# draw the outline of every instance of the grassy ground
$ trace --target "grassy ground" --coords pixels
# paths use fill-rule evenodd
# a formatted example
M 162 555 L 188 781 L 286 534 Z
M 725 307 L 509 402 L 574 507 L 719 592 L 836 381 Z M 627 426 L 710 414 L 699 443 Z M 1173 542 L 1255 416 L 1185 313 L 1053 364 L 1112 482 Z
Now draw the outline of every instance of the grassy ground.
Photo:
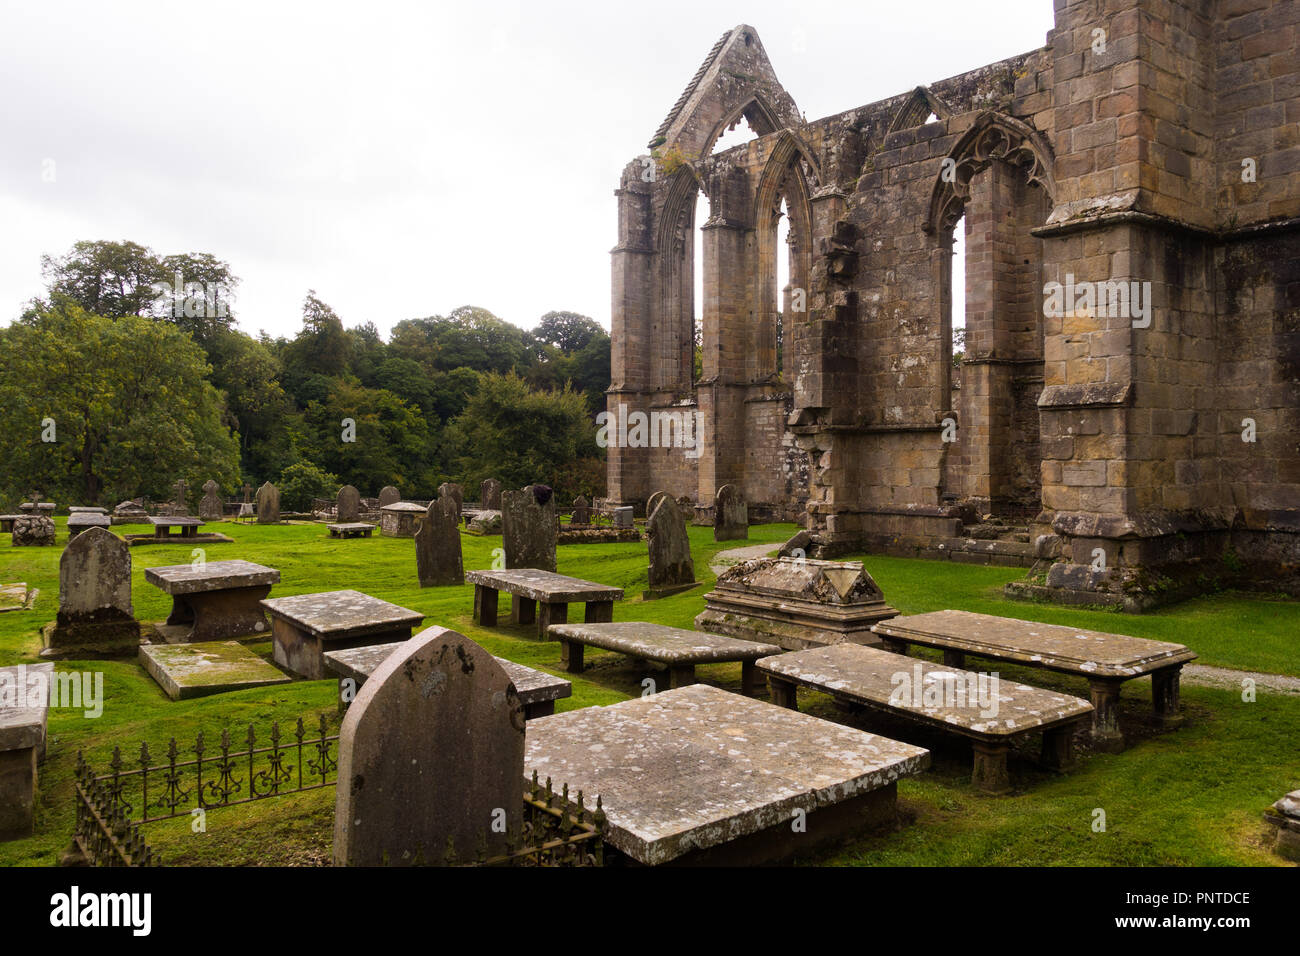
M 900 784 L 900 805 L 912 824 L 892 833 L 869 835 L 806 862 L 855 865 L 1050 864 L 1276 864 L 1261 843 L 1260 811 L 1300 782 L 1300 764 L 1293 743 L 1300 731 L 1300 699 L 1267 695 L 1247 704 L 1235 693 L 1183 686 L 1188 724 L 1173 734 L 1155 734 L 1149 723 L 1149 682 L 1137 681 L 1126 689 L 1122 714 L 1135 744 L 1121 755 L 1090 755 L 1066 777 L 1039 772 L 1024 753 L 1011 763 L 1017 793 L 1000 799 L 980 796 L 969 786 L 970 749 L 911 726 L 844 714 L 819 694 L 803 697 L 804 710 L 929 747 L 934 751 L 934 769 Z M 79 749 L 100 769 L 118 744 L 128 759 L 146 740 L 156 760 L 173 735 L 184 752 L 201 729 L 210 745 L 226 729 L 240 745 L 250 721 L 264 732 L 274 720 L 287 727 L 303 715 L 311 728 L 322 712 L 336 731 L 335 681 L 304 682 L 172 703 L 134 661 L 60 663 L 60 669 L 98 670 L 104 674 L 106 707 L 98 720 L 67 710 L 50 711 L 50 754 L 43 768 L 35 837 L 0 845 L 0 865 L 51 865 L 68 842 L 73 823 L 72 768 Z M 1235 594 L 1212 595 L 1156 614 L 1139 616 L 1006 602 L 1000 588 L 1024 571 L 869 556 L 864 561 L 893 604 L 906 613 L 951 607 L 1181 641 L 1216 665 L 1300 675 L 1300 604 Z M 412 541 L 384 538 L 332 541 L 317 524 L 222 527 L 236 543 L 208 545 L 209 560 L 242 557 L 280 569 L 275 596 L 351 587 L 422 612 L 427 621 L 459 629 L 496 655 L 560 675 L 558 644 L 540 641 L 526 628 L 479 629 L 471 621 L 472 587 L 420 589 L 415 582 Z M 327 789 L 209 813 L 206 834 L 192 835 L 188 818 L 147 827 L 148 839 L 168 862 L 199 864 L 320 863 L 329 859 L 333 790 Z M 615 605 L 615 618 L 690 626 L 712 576 L 708 560 L 725 547 L 784 540 L 795 530 L 789 524 L 752 527 L 749 542 L 714 543 L 708 528 L 690 529 L 700 588 L 661 601 L 641 602 L 646 575 L 645 545 L 567 545 L 559 551 L 559 571 L 625 588 L 630 599 Z M 0 583 L 21 580 L 42 590 L 34 609 L 0 614 L 0 665 L 32 661 L 40 647 L 38 628 L 55 616 L 59 549 L 0 547 Z M 587 671 L 573 679 L 573 697 L 559 702 L 558 710 L 607 704 L 640 694 L 644 674 L 620 656 L 589 649 Z M 177 544 L 133 548 L 135 616 L 147 622 L 165 617 L 171 600 L 143 580 L 144 567 L 190 562 L 190 547 Z M 1082 680 L 1004 667 L 1004 677 L 1085 695 Z M 463 539 L 466 568 L 489 567 L 500 537 Z M 738 664 L 699 668 L 700 679 L 739 691 Z M 1105 813 L 1105 832 L 1095 829 L 1099 809 Z M 249 645 L 269 658 L 269 644 Z

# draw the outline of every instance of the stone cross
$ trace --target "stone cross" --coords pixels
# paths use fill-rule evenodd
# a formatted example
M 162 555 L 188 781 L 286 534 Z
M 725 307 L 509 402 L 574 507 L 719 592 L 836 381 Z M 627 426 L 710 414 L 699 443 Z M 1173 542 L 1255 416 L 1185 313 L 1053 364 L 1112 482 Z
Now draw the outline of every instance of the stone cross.
M 529 486 L 521 491 L 502 491 L 502 527 L 505 564 L 507 569 L 532 568 L 553 572 L 557 571 L 556 556 L 557 530 L 555 516 L 555 502 L 553 494 L 535 494 L 536 486 Z M 546 498 L 539 504 L 538 497 Z
M 253 488 L 250 484 L 246 483 L 242 486 L 243 497 L 243 503 L 251 503 L 252 499 Z
M 215 480 L 210 479 L 203 485 L 204 496 L 200 503 L 200 517 L 206 521 L 218 521 L 222 519 L 224 511 L 222 502 L 219 493 L 220 487 Z
M 472 860 L 483 846 L 489 857 L 503 853 L 508 841 L 520 842 L 522 822 L 525 732 L 524 711 L 513 683 L 499 663 L 480 646 L 457 632 L 432 626 L 401 645 L 378 666 L 349 708 L 340 730 L 333 859 L 336 865 L 439 865 L 450 847 L 459 861 Z

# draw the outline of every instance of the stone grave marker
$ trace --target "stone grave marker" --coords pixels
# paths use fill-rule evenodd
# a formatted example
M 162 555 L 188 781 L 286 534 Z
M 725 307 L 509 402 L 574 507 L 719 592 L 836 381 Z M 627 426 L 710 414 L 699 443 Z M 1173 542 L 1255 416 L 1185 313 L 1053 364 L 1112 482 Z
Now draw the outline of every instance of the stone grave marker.
M 719 488 L 715 497 L 714 520 L 714 541 L 742 540 L 748 538 L 748 520 L 747 505 L 741 492 L 735 485 L 726 484 Z
M 463 488 L 460 484 L 448 482 L 444 482 L 437 488 L 438 498 L 440 499 L 448 497 L 454 498 L 456 505 L 456 512 L 458 516 L 463 509 L 464 497 L 464 492 Z
M 361 498 L 357 489 L 351 485 L 344 485 L 338 492 L 336 502 L 336 523 L 355 523 L 360 521 L 361 513 Z
M 52 519 L 41 514 L 34 513 L 15 516 L 11 532 L 11 545 L 16 547 L 21 546 L 51 546 L 55 544 L 56 530 Z
M 662 495 L 647 522 L 649 560 L 648 589 L 643 596 L 647 599 L 663 597 L 694 587 L 696 583 L 685 516 L 677 503 L 671 496 Z
M 557 571 L 556 554 L 557 534 L 554 497 L 550 488 L 542 485 L 531 485 L 520 491 L 506 491 L 502 493 L 502 530 L 506 569 L 534 568 L 553 572 Z
M 221 521 L 224 515 L 223 503 L 219 493 L 220 487 L 215 480 L 210 479 L 203 485 L 204 495 L 199 508 L 200 516 L 205 522 Z
M 501 507 L 501 499 L 502 487 L 501 482 L 494 478 L 490 478 L 483 481 L 480 486 L 479 505 L 484 510 L 500 511 Z
M 499 510 L 479 511 L 468 523 L 467 530 L 471 533 L 477 535 L 493 535 L 502 533 L 502 514 Z
M 279 523 L 280 517 L 280 497 L 278 489 L 271 482 L 267 481 L 257 490 L 256 498 L 257 524 L 272 524 Z
M 472 860 L 484 845 L 489 857 L 505 852 L 507 834 L 519 841 L 522 823 L 525 729 L 523 705 L 505 670 L 482 647 L 450 629 L 432 626 L 401 645 L 377 667 L 349 708 L 340 731 L 334 842 L 335 865 L 437 865 L 444 860 L 449 843 L 459 861 Z
M 648 519 L 660 501 L 671 496 L 666 492 L 660 491 L 652 494 L 646 503 L 646 510 L 645 514 Z
M 378 497 L 380 509 L 399 502 L 401 498 L 399 491 L 394 487 L 390 485 L 381 489 Z
M 140 642 L 140 629 L 133 617 L 130 549 L 125 541 L 103 528 L 93 527 L 72 538 L 60 558 L 60 582 L 59 605 L 56 620 L 42 630 L 45 648 L 41 655 L 48 658 L 99 658 L 135 654 Z
M 571 521 L 572 524 L 585 525 L 590 523 L 591 516 L 590 511 L 590 504 L 585 496 L 578 496 L 573 503 L 573 511 Z
M 464 584 L 464 576 L 459 524 L 459 505 L 453 496 L 441 497 L 430 504 L 426 515 L 418 520 L 414 537 L 416 550 L 417 574 L 421 588 Z

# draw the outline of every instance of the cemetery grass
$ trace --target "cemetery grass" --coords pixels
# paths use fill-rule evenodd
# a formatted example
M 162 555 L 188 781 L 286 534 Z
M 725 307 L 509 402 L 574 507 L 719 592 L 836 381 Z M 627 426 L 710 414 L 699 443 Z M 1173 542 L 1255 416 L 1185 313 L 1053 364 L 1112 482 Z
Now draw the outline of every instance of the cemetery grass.
M 1121 755 L 1084 755 L 1076 768 L 1062 777 L 1040 772 L 1024 753 L 1012 760 L 1013 796 L 985 798 L 969 787 L 970 747 L 899 724 L 839 712 L 822 695 L 801 694 L 802 710 L 931 747 L 933 770 L 900 783 L 900 808 L 911 823 L 896 832 L 868 834 L 800 862 L 849 865 L 1148 864 L 1269 865 L 1280 861 L 1263 848 L 1260 812 L 1280 794 L 1294 788 L 1296 764 L 1285 743 L 1300 734 L 1300 698 L 1260 693 L 1256 703 L 1243 704 L 1238 693 L 1183 686 L 1187 723 L 1174 733 L 1156 734 L 1149 725 L 1149 680 L 1125 685 L 1122 717 L 1136 731 L 1134 745 Z M 102 773 L 116 745 L 129 766 L 146 740 L 155 763 L 173 736 L 186 759 L 200 730 L 210 750 L 227 729 L 234 749 L 243 749 L 250 722 L 264 743 L 274 720 L 285 733 L 303 716 L 310 736 L 321 713 L 337 734 L 336 681 L 314 680 L 172 703 L 135 661 L 60 662 L 58 668 L 103 672 L 104 715 L 88 720 L 80 711 L 50 710 L 48 759 L 41 769 L 35 837 L 0 844 L 0 865 L 52 865 L 68 844 L 74 821 L 72 772 L 78 750 Z M 329 539 L 321 525 L 300 523 L 272 527 L 226 524 L 221 527 L 236 543 L 206 545 L 208 560 L 239 557 L 276 567 L 283 576 L 274 596 L 352 587 L 426 614 L 425 622 L 458 629 L 497 655 L 573 680 L 573 697 L 557 701 L 558 711 L 612 703 L 643 693 L 646 677 L 663 682 L 661 673 L 639 671 L 620 655 L 589 649 L 585 674 L 564 675 L 556 643 L 539 641 L 530 627 L 479 628 L 472 623 L 472 587 L 420 589 L 415 582 L 413 544 L 408 538 Z M 1217 666 L 1300 674 L 1300 604 L 1240 594 L 1215 594 L 1146 616 L 1006 602 L 1000 588 L 1024 570 L 872 556 L 862 558 L 892 604 L 906 614 L 949 607 L 1180 641 Z M 206 834 L 191 833 L 189 816 L 145 827 L 146 837 L 166 863 L 210 865 L 315 865 L 331 859 L 333 787 L 209 812 Z M 646 620 L 689 628 L 713 577 L 709 560 L 720 550 L 761 543 L 777 545 L 796 530 L 790 524 L 753 526 L 749 541 L 714 543 L 710 528 L 690 528 L 698 588 L 660 601 L 639 600 L 647 578 L 645 545 L 561 545 L 559 571 L 624 588 L 629 598 L 615 605 L 615 620 Z M 33 610 L 0 613 L 0 665 L 33 662 L 40 647 L 39 629 L 57 610 L 58 560 L 67 531 L 59 518 L 59 547 L 13 549 L 0 544 L 0 583 L 23 580 L 41 592 Z M 138 620 L 164 619 L 171 599 L 144 581 L 144 568 L 191 561 L 191 545 L 133 547 L 133 600 Z M 1002 676 L 1086 697 L 1084 682 L 1040 671 L 1003 667 Z M 463 535 L 465 568 L 489 568 L 501 538 Z M 698 678 L 739 692 L 739 665 L 701 666 Z M 1093 831 L 1098 808 L 1106 813 L 1106 832 Z M 247 645 L 269 659 L 269 641 Z

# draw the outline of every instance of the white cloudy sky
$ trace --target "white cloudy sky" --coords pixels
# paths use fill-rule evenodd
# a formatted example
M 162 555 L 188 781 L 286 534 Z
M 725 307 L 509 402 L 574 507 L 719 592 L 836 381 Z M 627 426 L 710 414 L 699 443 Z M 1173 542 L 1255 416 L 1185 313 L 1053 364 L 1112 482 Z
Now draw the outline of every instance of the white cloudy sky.
M 306 289 L 313 288 L 351 325 L 372 320 L 385 333 L 397 321 L 476 303 L 526 328 L 552 308 L 580 311 L 609 326 L 609 248 L 617 231 L 613 191 L 623 164 L 640 153 L 718 35 L 742 21 L 755 25 L 781 80 L 810 120 L 1041 46 L 1052 23 L 1052 0 L 914 0 L 899 2 L 776 0 L 683 0 L 444 3 L 137 2 L 0 0 L 0 323 L 8 323 L 41 288 L 40 255 L 62 253 L 79 239 L 131 239 L 163 252 L 209 252 L 229 261 L 242 281 L 235 310 L 245 331 L 293 335 Z M 54 182 L 42 177 L 53 160 Z

